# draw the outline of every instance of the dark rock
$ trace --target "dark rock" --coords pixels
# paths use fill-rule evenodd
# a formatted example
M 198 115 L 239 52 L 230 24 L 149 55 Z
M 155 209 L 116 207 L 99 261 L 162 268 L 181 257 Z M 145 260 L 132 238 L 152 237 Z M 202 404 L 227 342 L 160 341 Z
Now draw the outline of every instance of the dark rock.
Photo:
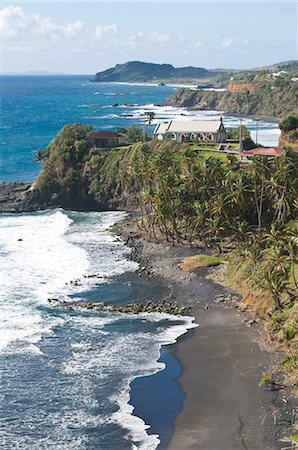
M 252 325 L 256 323 L 254 319 L 250 319 L 246 322 L 246 326 L 249 327 L 253 326 Z

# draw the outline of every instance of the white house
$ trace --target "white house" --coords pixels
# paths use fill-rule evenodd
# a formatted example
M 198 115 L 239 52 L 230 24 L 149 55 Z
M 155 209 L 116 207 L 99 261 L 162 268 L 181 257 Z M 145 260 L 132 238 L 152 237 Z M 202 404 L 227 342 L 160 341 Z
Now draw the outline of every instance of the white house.
M 221 117 L 221 119 L 217 121 L 207 121 L 185 120 L 180 121 L 178 120 L 172 120 L 168 122 L 164 122 L 158 123 L 154 131 L 154 138 L 160 140 L 170 140 L 178 142 L 193 141 L 204 142 L 208 141 L 217 143 L 226 142 L 227 138 L 227 134 Z

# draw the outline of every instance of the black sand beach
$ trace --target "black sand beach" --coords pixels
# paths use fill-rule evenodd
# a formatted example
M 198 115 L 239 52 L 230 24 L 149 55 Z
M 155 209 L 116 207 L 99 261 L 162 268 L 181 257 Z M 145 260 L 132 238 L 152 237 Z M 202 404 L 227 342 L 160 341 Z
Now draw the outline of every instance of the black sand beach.
M 174 431 L 168 450 L 281 450 L 288 445 L 280 440 L 293 420 L 293 404 L 283 402 L 283 392 L 274 392 L 258 386 L 262 373 L 270 369 L 277 357 L 276 353 L 270 351 L 262 336 L 261 324 L 251 323 L 249 314 L 238 311 L 229 301 L 219 301 L 217 297 L 228 299 L 237 294 L 205 277 L 209 271 L 201 270 L 195 274 L 183 272 L 179 267 L 180 260 L 196 251 L 183 247 L 172 247 L 168 243 L 158 244 L 135 238 L 130 226 L 122 228 L 121 234 L 133 248 L 133 257 L 146 267 L 147 272 L 143 271 L 143 276 L 148 275 L 162 277 L 173 285 L 173 298 L 182 304 L 190 304 L 195 321 L 199 326 L 189 333 L 189 338 L 183 338 L 175 345 L 175 355 L 182 366 L 182 375 L 177 379 L 186 395 L 181 413 L 176 417 Z

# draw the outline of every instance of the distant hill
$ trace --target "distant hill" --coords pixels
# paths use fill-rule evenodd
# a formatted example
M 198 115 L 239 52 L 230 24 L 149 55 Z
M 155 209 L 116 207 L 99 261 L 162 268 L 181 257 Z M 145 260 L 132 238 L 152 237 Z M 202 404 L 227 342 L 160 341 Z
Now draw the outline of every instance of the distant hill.
M 267 70 L 271 71 L 276 70 L 282 70 L 280 69 L 291 71 L 295 70 L 296 72 L 298 69 L 298 61 L 296 60 L 289 60 L 287 61 L 286 61 L 270 65 L 266 66 L 259 67 L 251 69 L 251 70 L 256 71 Z
M 216 72 L 210 71 L 204 68 L 188 67 L 184 67 L 176 68 L 169 64 L 159 64 L 136 61 L 131 61 L 124 64 L 118 64 L 114 67 L 101 72 L 98 72 L 91 81 L 98 82 L 144 82 L 188 78 L 194 79 L 209 78 L 216 76 Z

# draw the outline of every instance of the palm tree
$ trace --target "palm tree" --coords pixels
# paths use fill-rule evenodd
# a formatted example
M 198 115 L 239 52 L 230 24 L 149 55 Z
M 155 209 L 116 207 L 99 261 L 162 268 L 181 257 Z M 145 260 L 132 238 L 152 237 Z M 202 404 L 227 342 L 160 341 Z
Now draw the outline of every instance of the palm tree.
M 265 195 L 265 190 L 266 182 L 268 178 L 270 171 L 270 166 L 268 158 L 266 156 L 262 157 L 257 156 L 253 158 L 253 163 L 251 173 L 253 181 L 254 191 L 254 199 L 256 208 L 258 225 L 258 230 L 260 231 L 262 226 L 262 222 L 263 210 Z
M 149 111 L 145 114 L 147 115 L 147 120 L 149 125 L 151 124 L 155 117 L 155 113 L 153 111 Z
M 280 271 L 272 270 L 266 270 L 264 276 L 265 286 L 270 292 L 274 301 L 275 306 L 275 310 L 279 310 L 282 308 L 282 304 L 281 295 L 288 291 L 289 285 L 287 277 L 283 276 Z

